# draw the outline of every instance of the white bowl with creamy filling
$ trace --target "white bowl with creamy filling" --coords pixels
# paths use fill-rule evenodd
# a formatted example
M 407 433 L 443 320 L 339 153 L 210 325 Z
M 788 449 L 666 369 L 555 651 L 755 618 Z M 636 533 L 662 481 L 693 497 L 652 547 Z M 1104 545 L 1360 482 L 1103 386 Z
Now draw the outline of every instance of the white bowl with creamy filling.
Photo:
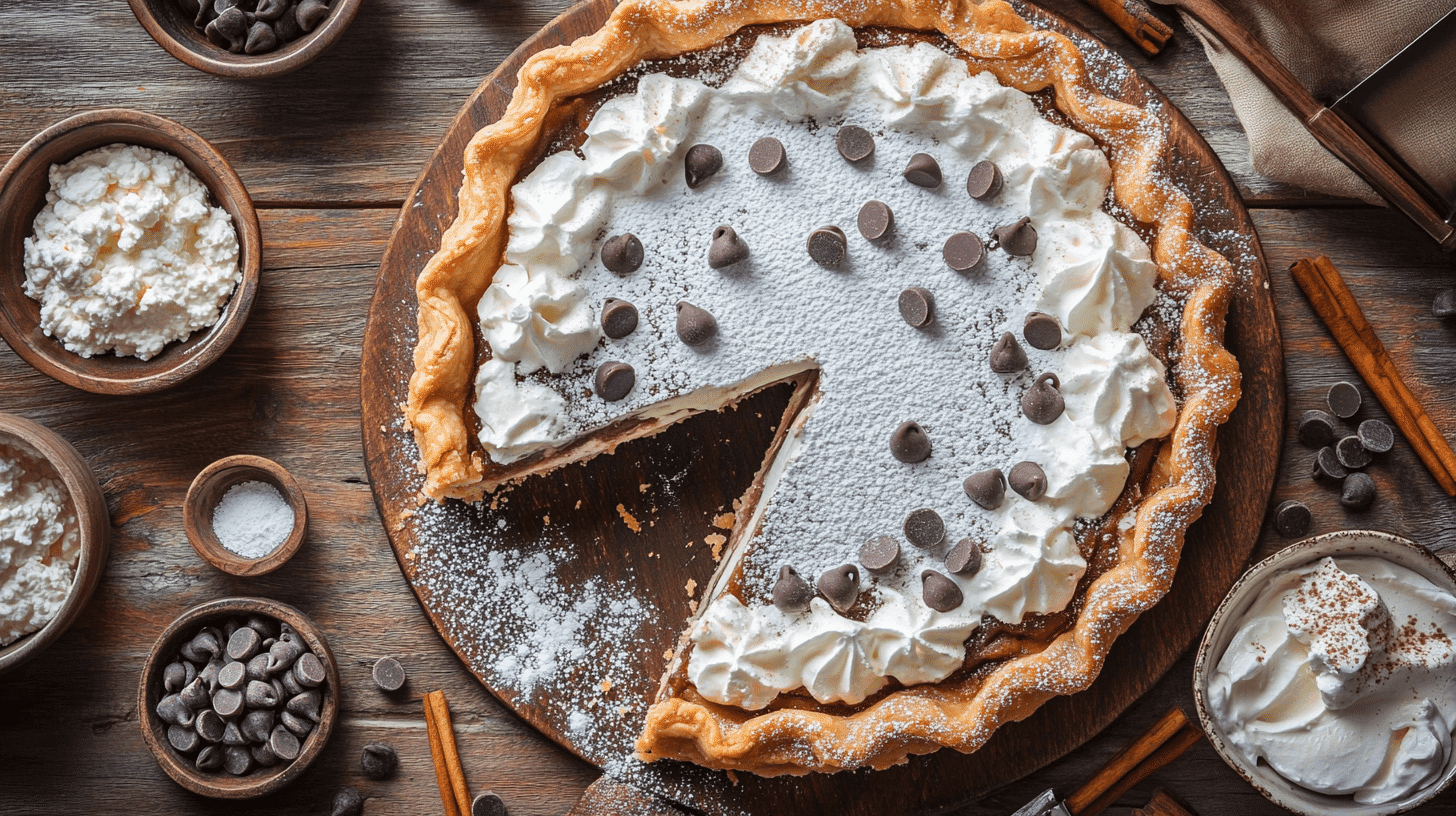
M 1194 692 L 1201 723 L 1221 758 L 1271 801 L 1298 814 L 1380 816 L 1408 811 L 1435 796 L 1456 777 L 1456 752 L 1451 745 L 1456 713 L 1456 574 L 1424 547 L 1381 531 L 1341 531 L 1304 540 L 1256 564 L 1237 582 L 1214 615 L 1200 646 L 1194 672 Z

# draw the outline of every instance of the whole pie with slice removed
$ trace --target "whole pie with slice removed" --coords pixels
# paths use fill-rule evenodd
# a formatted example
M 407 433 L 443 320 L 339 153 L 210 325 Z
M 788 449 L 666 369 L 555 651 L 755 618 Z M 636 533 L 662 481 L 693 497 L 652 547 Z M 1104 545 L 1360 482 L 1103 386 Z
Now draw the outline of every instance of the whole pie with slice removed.
M 417 282 L 420 328 L 408 406 L 429 498 L 476 500 L 501 486 L 606 452 L 696 413 L 721 410 L 764 388 L 789 382 L 796 388 L 757 479 L 742 498 L 715 577 L 684 631 L 638 741 L 638 755 L 772 775 L 888 766 L 943 747 L 975 751 L 1001 723 L 1024 718 L 1052 696 L 1084 690 L 1098 674 L 1114 640 L 1170 587 L 1185 532 L 1213 495 L 1216 431 L 1239 399 L 1238 364 L 1222 346 L 1225 311 L 1236 280 L 1228 261 L 1192 237 L 1193 206 L 1165 177 L 1166 131 L 1154 113 L 1101 96 L 1074 42 L 1030 26 L 1007 3 L 625 0 L 598 33 L 529 59 L 507 112 L 469 143 L 457 218 Z

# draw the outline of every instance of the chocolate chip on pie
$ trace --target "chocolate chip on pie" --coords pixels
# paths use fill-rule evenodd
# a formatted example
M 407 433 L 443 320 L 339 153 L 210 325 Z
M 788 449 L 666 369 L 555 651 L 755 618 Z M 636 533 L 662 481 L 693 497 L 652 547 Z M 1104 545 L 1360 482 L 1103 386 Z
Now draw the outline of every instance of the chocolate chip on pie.
M 902 291 L 898 299 L 898 308 L 901 315 L 910 326 L 917 328 L 923 328 L 931 324 L 934 319 L 934 299 L 930 291 L 922 287 L 911 287 Z
M 1008 484 L 1011 489 L 1029 501 L 1037 501 L 1045 496 L 1048 487 L 1046 474 L 1039 464 L 1028 461 L 1024 461 L 1013 466 L 1008 477 Z
M 631 391 L 635 384 L 635 370 L 628 364 L 617 361 L 608 361 L 597 367 L 594 378 L 594 388 L 598 396 L 609 402 L 621 400 Z
M 921 508 L 911 512 L 906 518 L 903 525 L 903 532 L 907 540 L 916 547 L 924 549 L 938 545 L 944 540 L 946 532 L 944 521 L 937 512 L 929 508 Z
M 932 445 L 923 428 L 913 421 L 907 421 L 899 426 L 892 434 L 890 442 L 891 453 L 897 460 L 906 463 L 920 463 L 931 455 Z
M 997 510 L 1004 502 L 1007 484 L 1002 471 L 996 467 L 973 474 L 965 479 L 963 486 L 966 495 L 979 506 L 987 510 Z
M 999 227 L 993 233 L 1001 249 L 1013 256 L 1029 256 L 1033 254 L 1037 245 L 1037 234 L 1035 228 L 1031 226 L 1029 217 L 1024 217 L 1013 223 Z
M 859 553 L 860 563 L 868 569 L 877 571 L 886 569 L 898 562 L 900 554 L 900 547 L 897 541 L 891 536 L 878 536 L 862 545 Z
M 957 272 L 966 272 L 976 268 L 982 263 L 985 254 L 984 245 L 980 238 L 971 232 L 961 232 L 952 235 L 946 241 L 943 247 L 943 257 L 948 266 Z
M 718 148 L 705 144 L 698 144 L 689 148 L 685 156 L 684 163 L 685 177 L 688 187 L 695 189 L 718 172 L 723 164 L 723 157 Z
M 860 209 L 857 220 L 858 229 L 863 237 L 871 241 L 879 241 L 884 239 L 892 232 L 894 223 L 893 214 L 889 206 L 882 202 L 875 200 L 869 200 Z
M 603 244 L 600 254 L 604 267 L 617 274 L 627 274 L 639 268 L 644 261 L 644 249 L 640 240 L 632 233 L 625 233 L 607 239 Z
M 996 196 L 1001 190 L 1003 186 L 1003 178 L 998 166 L 989 160 L 984 160 L 977 163 L 969 173 L 966 186 L 968 194 L 973 198 L 979 200 L 985 200 Z
M 814 591 L 809 585 L 791 566 L 782 565 L 777 580 L 772 590 L 772 602 L 775 607 L 786 612 L 795 612 L 807 610 Z
M 745 260 L 749 255 L 749 249 L 745 241 L 739 237 L 731 226 L 723 225 L 714 230 L 708 255 L 710 267 L 716 269 L 726 268 Z
M 1024 370 L 1029 364 L 1028 358 L 1024 350 L 1011 332 L 1003 332 L 1002 336 L 993 347 L 990 354 L 990 366 L 994 372 L 1002 374 L 1011 374 Z
M 637 328 L 639 321 L 638 311 L 634 305 L 629 302 L 615 298 L 607 298 L 604 303 L 600 320 L 604 335 L 612 339 L 620 339 L 632 333 Z
M 771 175 L 783 169 L 786 163 L 786 153 L 783 143 L 773 137 L 763 137 L 756 141 L 750 149 L 748 157 L 750 168 L 759 175 Z
M 837 148 L 842 157 L 848 161 L 854 163 L 862 161 L 868 158 L 875 152 L 875 142 L 873 136 L 864 128 L 853 125 L 846 125 L 838 130 L 835 139 Z
M 1039 312 L 1030 312 L 1025 319 L 1023 330 L 1023 336 L 1032 347 L 1043 350 L 1052 350 L 1058 348 L 1062 341 L 1062 328 L 1058 320 L 1054 316 Z
M 858 569 L 851 563 L 827 571 L 821 575 L 817 583 L 818 590 L 835 610 L 843 614 L 853 607 L 858 595 L 860 581 Z
M 964 538 L 959 541 L 946 556 L 945 561 L 946 567 L 951 573 L 971 577 L 978 573 L 983 563 L 983 553 L 978 543 L 970 538 Z
M 904 178 L 911 183 L 924 188 L 935 188 L 941 185 L 942 179 L 941 169 L 934 157 L 924 153 L 916 153 L 910 159 L 903 173 Z
M 718 326 L 717 321 L 711 313 L 687 301 L 679 301 L 676 305 L 677 312 L 676 329 L 679 338 L 689 346 L 699 346 L 709 341 L 717 334 Z
M 1064 399 L 1059 390 L 1059 380 L 1055 373 L 1047 372 L 1038 376 L 1034 384 L 1022 397 L 1021 404 L 1023 414 L 1031 421 L 1039 425 L 1049 425 L 1062 415 L 1065 409 Z
M 941 573 L 928 569 L 922 572 L 922 596 L 925 603 L 931 609 L 941 612 L 950 612 L 960 607 L 964 600 L 963 594 L 958 584 Z
M 807 241 L 807 251 L 811 258 L 822 266 L 831 267 L 839 265 L 846 257 L 847 240 L 843 231 L 838 226 L 828 225 L 814 230 L 810 235 Z

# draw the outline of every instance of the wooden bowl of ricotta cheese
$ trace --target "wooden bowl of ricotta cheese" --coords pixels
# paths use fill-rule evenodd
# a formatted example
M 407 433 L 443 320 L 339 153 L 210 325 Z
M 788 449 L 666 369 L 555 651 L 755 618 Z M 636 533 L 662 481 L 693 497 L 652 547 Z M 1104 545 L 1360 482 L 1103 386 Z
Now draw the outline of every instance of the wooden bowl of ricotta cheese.
M 55 505 L 44 495 L 48 489 L 60 494 L 60 518 L 69 542 L 77 550 L 69 584 L 54 580 L 29 580 L 32 591 L 43 593 L 45 597 L 12 596 L 13 573 L 1 577 L 0 630 L 11 634 L 19 623 L 18 619 L 42 607 L 54 607 L 54 614 L 37 629 L 0 647 L 0 675 L 28 661 L 59 639 L 81 613 L 103 576 L 109 553 L 110 520 L 105 499 L 95 475 L 76 449 L 55 433 L 34 422 L 12 414 L 0 413 L 0 479 L 11 488 L 0 494 L 0 524 L 9 516 L 32 516 Z M 46 541 L 19 542 L 0 532 L 0 545 L 11 549 L 10 557 L 31 560 L 37 546 L 46 546 Z M 42 525 L 19 525 L 27 534 L 42 529 Z M 49 482 L 48 487 L 38 487 L 36 482 Z M 31 552 L 20 552 L 29 543 Z
M 220 357 L 240 332 L 255 298 L 261 265 L 261 230 L 250 196 L 234 170 L 214 147 L 192 130 L 163 117 L 127 109 L 102 109 L 79 114 L 51 126 L 30 140 L 0 170 L 0 335 L 32 367 L 68 385 L 98 394 L 136 394 L 163 390 L 194 376 Z M 214 323 L 168 343 L 146 360 L 109 351 L 78 353 L 43 327 L 42 305 L 26 292 L 26 243 L 36 235 L 36 219 L 48 205 L 53 169 L 93 150 L 112 145 L 132 145 L 174 156 L 208 188 L 208 205 L 224 209 L 236 234 L 238 278 Z M 177 315 L 147 304 L 160 287 L 152 287 L 119 318 L 136 331 L 161 333 L 176 328 Z M 68 314 L 97 315 L 123 307 L 80 295 L 65 303 Z M 68 246 L 44 246 L 50 274 L 61 280 L 66 263 L 84 264 L 87 259 L 67 261 Z M 78 181 L 68 193 L 82 209 L 79 218 L 96 217 L 99 211 L 86 207 L 95 194 Z M 197 295 L 173 274 L 171 292 L 182 292 L 173 302 L 191 310 L 199 307 L 185 299 Z M 181 190 L 175 183 L 168 187 L 156 176 L 153 191 Z M 122 237 L 118 239 L 97 255 L 120 250 Z M 87 273 L 98 266 L 91 257 Z

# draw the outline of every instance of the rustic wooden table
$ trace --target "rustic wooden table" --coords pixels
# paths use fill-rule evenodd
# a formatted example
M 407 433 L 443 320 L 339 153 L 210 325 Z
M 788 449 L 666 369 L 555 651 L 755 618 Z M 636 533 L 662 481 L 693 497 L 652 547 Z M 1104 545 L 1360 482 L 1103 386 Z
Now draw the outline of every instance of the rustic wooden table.
M 423 692 L 443 688 L 451 701 L 463 759 L 474 790 L 495 789 L 517 815 L 566 813 L 597 772 L 518 721 L 469 676 L 431 627 L 401 575 L 374 510 L 359 443 L 359 350 L 377 265 L 403 197 L 454 115 L 476 84 L 521 41 L 568 5 L 565 0 L 528 4 L 499 0 L 371 0 L 340 43 L 318 62 L 288 77 L 262 82 L 229 82 L 189 69 L 160 50 L 121 2 L 32 0 L 0 4 L 0 160 L 51 123 L 81 110 L 129 106 L 176 118 L 215 143 L 234 165 L 259 205 L 265 240 L 263 284 L 252 317 L 235 346 L 213 367 L 182 387 L 151 396 L 107 399 L 75 391 L 33 371 L 0 346 L 0 409 L 41 421 L 74 443 L 100 476 L 113 517 L 113 547 L 108 572 L 88 609 L 56 646 L 0 683 L 0 812 L 326 812 L 339 785 L 359 785 L 371 814 L 439 812 L 420 703 Z M 155 637 L 176 614 L 204 600 L 245 593 L 277 598 L 311 614 L 329 636 L 343 675 L 343 721 L 320 761 L 289 789 L 252 803 L 220 803 L 190 795 L 165 777 L 143 745 L 134 704 L 138 670 Z M 1428 304 L 1450 281 L 1453 262 L 1398 214 L 1272 183 L 1251 173 L 1243 133 L 1202 51 L 1180 25 L 1173 48 L 1148 61 L 1109 24 L 1073 0 L 1046 3 L 1095 32 L 1177 103 L 1224 159 L 1254 215 L 1270 268 L 1286 353 L 1289 415 L 1319 406 L 1329 383 L 1357 377 L 1284 271 L 1294 258 L 1322 252 L 1332 257 L 1439 426 L 1456 429 L 1456 401 L 1445 396 L 1456 377 L 1456 328 L 1431 319 Z M 310 496 L 311 527 L 303 550 L 284 568 L 263 578 L 232 578 L 204 564 L 184 539 L 181 503 L 192 477 L 215 458 L 236 453 L 267 455 L 293 470 Z M 1287 433 L 1273 502 L 1302 498 L 1316 514 L 1315 532 L 1362 526 L 1399 533 L 1456 556 L 1456 503 L 1440 492 L 1404 440 L 1372 470 L 1381 496 L 1370 512 L 1348 515 L 1330 492 L 1307 479 L 1309 454 L 1293 438 Z M 1191 711 L 1191 655 L 1107 731 L 1068 757 L 959 812 L 965 816 L 1006 814 L 1045 787 L 1071 788 L 1174 704 Z M 1111 814 L 1142 805 L 1158 785 L 1169 788 L 1199 813 L 1279 814 L 1203 744 L 1125 795 Z M 390 782 L 370 782 L 359 771 L 359 749 L 377 739 L 396 745 L 402 772 Z M 385 654 L 399 657 L 411 675 L 405 695 L 389 698 L 373 689 L 368 667 Z M 1285 544 L 1267 523 L 1256 553 L 1268 554 Z M 1453 790 L 1419 812 L 1449 812 L 1456 804 Z

